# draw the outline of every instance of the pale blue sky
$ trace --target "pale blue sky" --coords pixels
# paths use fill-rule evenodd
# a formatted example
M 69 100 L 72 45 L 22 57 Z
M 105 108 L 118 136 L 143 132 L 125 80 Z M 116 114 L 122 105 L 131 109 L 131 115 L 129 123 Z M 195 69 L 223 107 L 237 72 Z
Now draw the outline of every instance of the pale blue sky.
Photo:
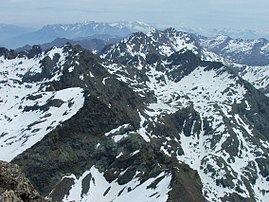
M 93 20 L 101 22 L 109 22 L 122 20 L 139 21 L 143 21 L 149 23 L 153 23 L 166 24 L 172 26 L 184 25 L 195 28 L 199 27 L 206 28 L 241 28 L 263 30 L 269 30 L 268 26 L 269 14 L 269 0 L 112 0 L 35 0 L 0 0 L 0 23 L 34 26 L 41 26 L 47 24 L 80 22 Z

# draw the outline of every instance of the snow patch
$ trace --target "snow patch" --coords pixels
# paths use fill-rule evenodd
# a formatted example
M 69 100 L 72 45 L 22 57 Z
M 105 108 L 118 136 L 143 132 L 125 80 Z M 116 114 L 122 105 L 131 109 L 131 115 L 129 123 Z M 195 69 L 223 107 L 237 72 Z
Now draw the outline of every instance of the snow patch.
M 66 176 L 66 177 L 75 179 L 75 183 L 69 192 L 69 194 L 65 195 L 63 201 L 68 202 L 74 200 L 78 202 L 94 201 L 111 202 L 127 202 L 125 201 L 134 202 L 140 201 L 155 202 L 162 202 L 167 201 L 169 192 L 171 188 L 170 187 L 172 176 L 171 174 L 164 171 L 160 173 L 157 177 L 151 178 L 142 183 L 138 178 L 134 178 L 126 184 L 120 185 L 115 180 L 110 183 L 104 178 L 103 173 L 100 172 L 93 166 L 90 170 L 85 172 L 81 177 L 77 179 L 74 175 Z M 82 186 L 84 177 L 91 175 L 89 186 L 90 189 L 85 193 L 82 193 Z M 156 179 L 162 179 L 157 183 L 156 188 L 150 188 L 150 186 Z

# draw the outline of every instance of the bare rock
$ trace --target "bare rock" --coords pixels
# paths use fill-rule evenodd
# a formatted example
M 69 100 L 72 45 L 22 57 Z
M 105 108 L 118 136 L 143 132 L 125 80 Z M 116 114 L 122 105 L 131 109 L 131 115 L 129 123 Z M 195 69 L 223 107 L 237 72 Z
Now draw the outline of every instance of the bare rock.
M 24 175 L 21 171 L 18 165 L 9 163 L 8 162 L 0 161 L 0 202 L 33 202 L 31 201 L 40 202 L 49 202 L 49 200 L 45 199 L 35 190 L 33 186 L 30 182 Z

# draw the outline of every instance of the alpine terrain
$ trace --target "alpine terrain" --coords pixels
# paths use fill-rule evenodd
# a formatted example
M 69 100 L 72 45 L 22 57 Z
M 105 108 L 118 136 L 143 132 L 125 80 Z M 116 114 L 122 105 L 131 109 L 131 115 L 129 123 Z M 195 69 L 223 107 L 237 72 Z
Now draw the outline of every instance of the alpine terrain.
M 214 38 L 209 38 L 198 36 L 198 40 L 202 46 L 222 58 L 221 61 L 225 61 L 228 66 L 232 66 L 238 73 L 241 77 L 249 82 L 268 96 L 269 94 L 269 40 L 262 38 L 254 40 L 233 39 L 227 36 L 220 35 Z
M 106 202 L 135 201 L 155 201 L 159 202 L 174 201 L 249 201 L 266 202 L 269 197 L 269 98 L 246 78 L 250 71 L 243 73 L 246 69 L 239 71 L 244 65 L 227 63 L 223 56 L 209 51 L 194 35 L 170 28 L 163 31 L 155 30 L 147 33 L 137 32 L 112 45 L 105 47 L 98 56 L 77 45 L 66 44 L 63 48 L 54 47 L 45 51 L 38 46 L 34 46 L 29 50 L 18 52 L 1 48 L 0 54 L 0 159 L 19 165 L 22 170 L 40 194 L 49 198 L 53 201 L 102 201 Z

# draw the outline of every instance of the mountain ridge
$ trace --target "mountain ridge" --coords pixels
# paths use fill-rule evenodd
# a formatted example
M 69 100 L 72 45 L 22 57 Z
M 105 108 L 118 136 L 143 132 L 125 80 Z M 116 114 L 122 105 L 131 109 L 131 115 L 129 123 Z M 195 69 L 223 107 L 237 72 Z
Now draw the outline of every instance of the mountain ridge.
M 229 115 L 230 111 L 228 106 L 227 110 L 229 111 L 223 110 L 227 107 L 226 104 L 230 103 L 231 105 L 233 98 L 229 101 L 224 101 L 227 102 L 223 107 L 221 107 L 222 97 L 226 97 L 223 95 L 227 93 L 228 98 L 229 97 L 233 94 L 235 94 L 231 92 L 237 92 L 240 94 L 236 95 L 237 104 L 240 105 L 239 97 L 244 97 L 244 93 L 245 93 L 251 89 L 252 87 L 249 89 L 250 84 L 246 83 L 240 78 L 236 79 L 237 78 L 237 74 L 231 69 L 229 68 L 225 70 L 225 67 L 221 67 L 224 66 L 220 63 L 215 63 L 218 64 L 218 68 L 216 69 L 218 73 L 214 76 L 213 75 L 216 74 L 212 72 L 216 71 L 214 69 L 214 63 L 211 64 L 213 65 L 213 69 L 209 68 L 205 68 L 203 71 L 203 67 L 197 68 L 199 69 L 195 68 L 194 70 L 191 70 L 191 74 L 190 75 L 196 72 L 193 76 L 193 80 L 188 77 L 190 76 L 186 76 L 186 73 L 182 75 L 185 75 L 185 77 L 181 78 L 179 78 L 179 82 L 183 82 L 181 86 L 185 86 L 185 89 L 181 91 L 181 95 L 180 97 L 184 96 L 184 91 L 186 91 L 188 92 L 188 85 L 184 84 L 183 80 L 186 78 L 185 83 L 190 82 L 198 82 L 197 84 L 199 83 L 199 79 L 201 79 L 200 81 L 200 85 L 205 85 L 206 83 L 210 84 L 211 83 L 209 78 L 211 78 L 213 82 L 212 85 L 211 85 L 204 87 L 199 86 L 199 85 L 191 87 L 191 85 L 190 84 L 189 92 L 193 91 L 195 91 L 186 95 L 188 95 L 188 96 L 192 95 L 193 96 L 191 100 L 196 100 L 197 103 L 196 104 L 195 110 L 196 110 L 201 114 L 203 107 L 205 107 L 205 111 L 210 112 L 211 110 L 216 111 L 220 110 L 218 109 L 219 107 L 222 108 L 220 112 L 220 114 L 224 113 L 224 125 L 229 124 L 227 125 L 231 125 L 227 122 L 227 117 L 226 119 L 225 116 L 229 117 L 228 119 L 231 119 L 231 116 Z M 155 83 L 153 78 L 148 80 L 152 82 L 148 82 L 152 84 L 154 83 L 155 87 L 153 86 L 155 88 L 150 87 L 150 89 L 154 90 L 156 95 L 162 95 L 162 93 L 164 97 L 163 98 L 159 97 L 164 100 L 162 102 L 160 99 L 160 103 L 157 105 L 161 105 L 163 109 L 170 110 L 170 113 L 174 113 L 175 112 L 173 108 L 171 109 L 171 103 L 173 105 L 173 100 L 177 101 L 176 100 L 175 98 L 169 96 L 169 91 L 174 88 L 172 87 L 171 89 L 171 85 L 173 85 L 178 86 L 174 89 L 181 89 L 180 85 L 176 85 L 170 82 L 168 83 L 167 79 L 165 79 L 165 74 L 163 78 L 163 76 L 160 76 L 161 79 L 159 81 L 156 79 Z M 206 89 L 210 90 L 211 86 L 215 86 L 214 82 L 216 82 L 214 78 L 219 76 L 223 75 L 222 78 L 225 82 L 226 78 L 230 78 L 226 81 L 228 82 L 229 79 L 232 79 L 230 82 L 233 83 L 236 81 L 237 85 L 239 84 L 239 86 L 235 87 L 237 88 L 228 92 L 231 90 L 227 90 L 232 87 L 235 84 L 233 84 L 229 87 L 227 89 L 223 89 L 223 91 L 218 97 L 218 94 L 215 101 L 212 101 L 212 98 L 207 98 L 213 103 L 219 103 L 215 105 L 221 105 L 215 109 L 216 108 L 212 106 L 212 108 L 211 109 L 209 102 L 207 105 L 206 103 L 202 104 L 205 100 L 207 102 L 205 99 L 206 95 L 203 95 L 203 91 L 206 91 Z M 197 147 L 192 146 L 193 142 L 198 141 L 195 144 L 199 145 L 199 135 L 198 137 L 195 141 L 195 138 L 186 138 L 187 141 L 183 140 L 185 141 L 181 144 L 185 146 L 188 145 L 191 147 L 183 147 L 183 149 L 192 151 L 197 150 L 198 152 L 201 148 L 202 151 L 203 146 L 201 145 Z M 238 118 L 238 115 L 235 115 L 235 122 L 245 125 L 246 128 L 247 124 L 243 122 L 247 120 L 249 121 L 248 119 L 254 121 L 254 120 L 249 114 L 247 119 L 243 118 L 245 119 Z M 215 114 L 215 112 L 212 112 L 212 117 L 208 120 L 213 119 L 210 121 L 212 121 L 216 118 L 215 122 L 212 126 L 216 125 L 215 126 L 215 127 L 219 125 L 219 126 L 223 125 L 219 121 L 223 118 L 217 118 L 217 116 L 213 114 Z M 178 64 L 173 67 L 172 63 L 171 65 L 170 63 L 171 68 L 167 68 L 169 69 L 176 70 L 177 73 L 173 75 L 178 75 L 179 72 L 177 71 L 179 70 L 184 67 L 189 67 L 185 65 L 187 64 L 181 64 L 183 65 Z M 211 131 L 210 133 L 216 133 L 215 136 L 216 136 L 215 139 L 218 135 L 216 134 L 220 133 L 220 134 L 224 133 L 225 134 L 226 129 L 224 129 L 224 131 L 220 132 L 222 131 L 217 132 L 217 130 L 216 130 L 218 127 L 215 129 L 214 128 L 210 129 L 208 127 L 209 130 L 209 131 Z M 229 133 L 228 132 L 229 135 L 233 134 L 237 134 L 240 136 L 237 138 L 241 139 L 244 137 L 238 133 L 240 132 L 235 130 L 235 133 L 234 133 L 230 130 L 232 129 L 228 129 Z M 251 130 L 249 129 L 243 129 L 243 134 L 247 135 L 248 134 L 252 134 Z M 237 91 L 241 88 L 240 85 L 244 86 L 246 86 L 248 90 L 246 91 L 242 89 L 243 91 L 240 93 Z M 204 175 L 203 172 L 207 172 L 206 169 L 200 173 L 199 170 L 202 167 L 195 167 L 194 169 L 199 171 L 200 176 Z M 163 71 L 165 70 L 157 65 L 161 65 L 157 63 L 158 64 L 155 63 L 155 68 L 159 70 Z M 136 66 L 136 64 L 133 65 L 129 63 L 128 62 L 126 66 L 130 66 L 134 68 L 134 67 L 139 69 L 137 70 L 140 70 L 140 68 Z M 166 66 L 166 68 L 169 67 L 169 63 L 166 59 L 163 63 L 165 63 L 161 66 Z M 193 61 L 195 61 L 193 58 L 192 60 L 192 61 L 186 61 L 192 66 L 196 63 L 192 62 Z M 162 73 L 157 73 L 155 69 L 154 72 L 152 75 L 154 75 L 158 77 L 157 75 L 162 75 Z M 218 88 L 221 86 L 223 86 L 225 88 L 224 86 L 228 84 L 223 83 L 221 84 L 217 84 Z M 191 156 L 193 157 L 198 155 L 194 153 L 191 153 L 188 155 L 185 156 Z M 224 183 L 223 185 L 224 187 L 227 186 L 228 181 L 224 181 L 220 183 Z M 113 60 L 114 59 L 109 56 L 111 55 L 105 55 L 106 58 L 110 60 L 112 59 Z M 264 101 L 268 99 L 263 95 L 261 93 L 257 93 L 260 94 L 262 96 Z M 207 192 L 211 193 L 215 189 L 211 189 L 209 185 L 208 189 L 211 190 Z M 203 77 L 200 77 L 204 74 L 205 74 L 204 77 L 208 79 L 207 81 L 203 80 Z M 195 158 L 191 161 L 190 161 L 186 159 L 189 164 L 193 164 L 191 162 L 195 160 Z M 215 196 L 219 196 L 223 194 L 224 193 L 221 194 L 220 192 L 215 194 Z M 211 195 L 212 199 L 211 197 L 210 201 L 215 200 L 214 197 L 214 195 Z M 227 142 L 226 144 L 227 146 L 231 143 L 228 143 L 230 138 L 227 138 Z M 203 119 L 209 119 L 205 117 L 209 116 L 207 114 L 204 118 L 204 115 L 202 115 Z M 132 82 L 131 81 L 130 86 L 137 86 L 136 84 L 132 84 Z M 213 92 L 210 93 L 210 91 L 209 90 L 208 95 L 213 95 Z M 115 60 L 116 61 L 118 61 L 118 57 L 116 55 Z M 226 75 L 222 72 L 228 72 L 228 75 Z M 122 76 L 119 72 L 119 78 L 123 77 Z M 170 86 L 170 87 L 165 88 L 161 86 Z M 194 123 L 193 127 L 195 128 L 197 127 L 197 123 L 196 126 Z M 244 105 L 243 105 L 239 108 L 242 110 Z M 262 107 L 260 109 L 265 108 L 266 110 L 266 106 Z M 212 184 L 213 182 L 209 181 L 211 182 L 206 184 Z M 144 70 L 148 69 L 147 68 L 147 66 L 143 68 L 145 68 Z M 163 85 L 159 84 L 157 83 L 162 83 L 163 81 Z M 166 102 L 170 103 L 170 104 L 165 104 L 165 102 Z M 257 121 L 257 123 L 253 125 L 259 125 Z M 230 155 L 232 155 L 232 156 L 237 154 L 235 153 Z M 212 132 L 211 130 L 214 129 L 213 131 L 215 130 L 215 132 Z M 238 171 L 234 172 L 237 173 L 241 173 Z M 125 52 L 132 52 L 129 50 Z M 129 59 L 127 56 L 127 61 L 129 61 Z M 199 92 L 198 88 L 202 90 Z M 198 96 L 199 95 L 200 92 L 202 96 Z M 252 149 L 250 149 L 250 151 L 255 151 Z M 222 160 L 223 162 L 223 157 L 220 157 Z M 184 160 L 184 158 L 179 158 L 182 160 Z M 228 165 L 230 160 L 228 158 Z M 182 54 L 186 54 L 188 52 L 186 52 Z M 178 60 L 180 61 L 184 61 L 184 59 L 182 60 Z M 211 62 L 209 62 L 208 65 L 212 63 Z M 113 68 L 111 68 L 111 71 L 113 71 Z M 175 80 L 175 82 L 178 82 L 178 80 Z M 176 92 L 179 90 L 173 90 Z M 250 101 L 246 101 L 247 104 Z M 247 114 L 249 113 L 247 112 L 243 112 Z M 260 137 L 263 138 L 264 138 L 263 135 Z M 194 98 L 197 96 L 199 97 L 198 98 Z M 264 132 L 260 131 L 261 133 L 262 134 Z M 167 105 L 167 107 L 163 107 L 166 105 Z M 228 128 L 232 127 L 230 126 L 228 126 Z M 208 178 L 206 177 L 206 175 L 204 179 Z M 230 186 L 235 186 L 233 185 L 228 185 Z M 249 107 L 245 108 L 248 109 L 249 109 Z M 232 168 L 233 168 L 233 166 L 229 167 Z M 124 71 L 124 67 L 122 67 L 123 69 Z M 212 75 L 210 75 L 212 73 L 214 74 Z M 216 93 L 218 90 L 214 92 Z M 196 94 L 195 92 L 196 90 L 197 92 Z M 202 112 L 206 114 L 208 113 Z M 199 160 L 197 163 L 199 164 Z M 183 136 L 180 137 L 184 137 L 184 134 Z M 229 152 L 228 150 L 225 151 Z M 121 55 L 121 53 L 118 54 Z M 140 54 L 143 55 L 143 54 L 144 53 Z M 196 67 L 198 66 L 196 65 L 195 65 Z M 199 70 L 199 71 L 196 70 L 200 69 Z M 252 92 L 254 91 L 252 90 L 251 90 Z M 248 104 L 245 105 L 248 106 Z M 157 108 L 158 110 L 160 109 L 158 108 Z M 267 123 L 265 122 L 264 122 L 265 124 Z M 242 127 L 242 126 L 243 125 L 239 126 Z M 187 135 L 186 135 L 187 137 L 189 136 Z M 233 136 L 232 140 L 234 138 Z M 247 143 L 244 144 L 247 145 Z M 206 160 L 209 161 L 209 160 L 210 159 Z M 217 185 L 219 183 L 218 181 Z M 248 195 L 247 193 L 246 197 Z M 204 73 L 207 72 L 206 74 Z M 233 81 L 234 78 L 235 80 Z M 243 83 L 241 84 L 238 83 Z M 213 117 L 216 116 L 215 118 Z M 205 123 L 207 122 L 206 120 Z M 266 128 L 265 131 L 267 130 Z M 239 168 L 242 169 L 244 168 Z M 203 182 L 203 177 L 202 180 Z
M 148 34 L 136 33 L 105 49 L 101 54 L 101 58 L 78 46 L 67 45 L 62 48 L 53 48 L 45 52 L 36 47 L 32 50 L 18 55 L 12 51 L 2 50 L 1 65 L 10 71 L 1 74 L 9 83 L 3 82 L 1 86 L 3 91 L 2 95 L 6 95 L 8 90 L 17 89 L 16 80 L 37 87 L 27 88 L 30 92 L 37 89 L 33 97 L 19 93 L 18 104 L 13 103 L 13 109 L 19 108 L 20 103 L 23 107 L 22 114 L 47 111 L 44 120 L 57 114 L 53 109 L 61 107 L 72 109 L 76 102 L 70 98 L 61 101 L 57 95 L 64 90 L 76 88 L 80 91 L 79 96 L 84 96 L 84 102 L 75 114 L 67 120 L 57 122 L 54 128 L 45 135 L 43 139 L 15 157 L 12 161 L 18 164 L 41 193 L 50 196 L 59 201 L 101 199 L 108 201 L 123 201 L 128 197 L 135 195 L 143 200 L 154 201 L 174 201 L 178 200 L 203 201 L 235 200 L 256 201 L 265 201 L 269 194 L 268 173 L 268 134 L 269 126 L 267 121 L 269 117 L 269 98 L 240 77 L 234 69 L 214 60 L 220 59 L 200 46 L 192 35 L 172 29 L 162 31 L 156 30 Z M 30 72 L 23 68 L 29 59 L 36 61 Z M 1 120 L 8 126 L 15 119 L 3 115 Z M 38 129 L 38 123 L 30 123 L 25 128 Z M 52 98 L 39 96 L 51 93 L 57 94 Z M 5 150 L 13 145 L 6 144 Z M 3 135 L 1 139 L 8 138 Z M 64 109 L 62 115 L 66 114 Z
M 233 39 L 231 37 L 223 35 L 219 35 L 216 37 L 211 39 L 209 38 L 204 39 L 200 39 L 200 42 L 202 46 L 215 53 L 222 56 L 232 60 L 237 63 L 244 64 L 251 66 L 264 66 L 269 64 L 269 41 L 263 38 L 260 38 L 255 40 L 251 40 Z

